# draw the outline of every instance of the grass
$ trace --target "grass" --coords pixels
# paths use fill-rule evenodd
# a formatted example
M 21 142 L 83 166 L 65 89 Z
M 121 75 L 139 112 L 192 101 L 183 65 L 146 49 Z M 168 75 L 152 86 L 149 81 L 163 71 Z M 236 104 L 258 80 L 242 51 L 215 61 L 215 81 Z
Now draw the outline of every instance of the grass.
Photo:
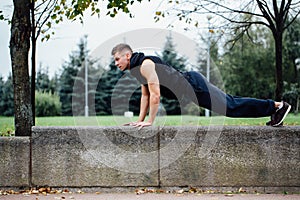
M 203 126 L 212 125 L 259 125 L 264 126 L 269 119 L 269 117 L 259 118 L 231 118 L 216 116 L 207 118 L 207 117 L 200 117 L 185 115 L 183 116 L 158 116 L 154 125 L 157 126 L 174 126 L 197 125 Z M 36 126 L 118 126 L 128 122 L 137 120 L 137 116 L 132 119 L 121 116 L 108 116 L 86 117 L 64 117 L 40 117 L 36 118 Z M 8 136 L 13 135 L 14 129 L 14 117 L 0 117 L 0 136 Z M 286 119 L 284 123 L 286 125 L 300 125 L 300 115 L 289 114 Z

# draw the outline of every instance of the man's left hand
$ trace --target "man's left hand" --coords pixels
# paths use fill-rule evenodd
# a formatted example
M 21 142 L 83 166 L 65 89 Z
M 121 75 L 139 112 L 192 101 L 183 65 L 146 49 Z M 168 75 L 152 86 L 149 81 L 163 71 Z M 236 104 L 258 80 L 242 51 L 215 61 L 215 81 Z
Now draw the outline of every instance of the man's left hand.
M 150 126 L 153 124 L 149 122 L 138 122 L 136 123 L 135 123 L 131 126 L 138 127 L 139 127 L 138 130 L 142 129 L 144 127 Z

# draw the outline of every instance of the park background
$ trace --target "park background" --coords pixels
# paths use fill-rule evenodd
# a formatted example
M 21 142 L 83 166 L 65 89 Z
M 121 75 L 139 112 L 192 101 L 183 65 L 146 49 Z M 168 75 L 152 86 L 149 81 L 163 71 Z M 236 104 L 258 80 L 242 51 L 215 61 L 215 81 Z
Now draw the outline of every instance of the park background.
M 100 63 L 90 57 L 90 53 L 98 46 L 113 36 L 120 35 L 129 31 L 146 28 L 162 28 L 170 31 L 162 44 L 160 51 L 154 52 L 175 68 L 182 71 L 191 69 L 206 74 L 208 52 L 211 60 L 210 81 L 228 93 L 235 95 L 274 99 L 275 84 L 275 65 L 274 40 L 270 31 L 262 26 L 252 26 L 245 35 L 242 30 L 225 31 L 217 26 L 219 22 L 207 16 L 202 16 L 200 23 L 195 26 L 180 20 L 176 17 L 170 17 L 158 20 L 157 16 L 162 15 L 157 11 L 165 7 L 162 3 L 142 1 L 142 3 L 133 5 L 131 11 L 134 17 L 130 18 L 127 14 L 121 13 L 112 18 L 103 14 L 99 17 L 86 15 L 83 19 L 83 23 L 66 21 L 54 27 L 55 33 L 49 40 L 41 41 L 42 37 L 38 40 L 37 57 L 36 92 L 36 117 L 57 116 L 72 116 L 74 111 L 72 109 L 72 98 L 76 95 L 84 95 L 85 92 L 73 94 L 74 80 L 84 85 L 84 65 L 88 63 L 89 73 L 89 87 L 98 89 L 89 89 L 89 104 L 92 105 L 90 112 L 98 116 L 108 116 L 113 114 L 122 115 L 127 109 L 126 101 L 115 109 L 116 113 L 112 113 L 111 106 L 112 101 L 111 97 L 118 78 L 122 76 L 125 83 L 123 88 L 119 88 L 126 97 L 126 92 L 131 93 L 132 88 L 136 88 L 136 81 L 128 74 L 124 74 L 117 69 L 112 62 Z M 299 76 L 300 40 L 300 22 L 298 18 L 286 31 L 283 40 L 283 74 L 284 84 L 283 99 L 292 104 L 292 113 L 298 113 L 300 92 L 299 86 L 300 80 Z M 1 37 L 1 54 L 4 58 L 0 60 L 1 69 L 0 74 L 0 115 L 7 117 L 14 117 L 13 86 L 9 54 L 9 24 L 5 21 L 1 21 L 1 30 L 3 30 L 3 37 Z M 199 47 L 195 50 L 197 54 L 197 63 L 191 66 L 188 59 L 180 54 L 172 34 L 174 30 L 196 41 Z M 199 115 L 199 109 L 193 104 L 187 104 L 180 111 L 178 101 L 162 99 L 163 111 L 165 115 Z M 136 89 L 130 99 L 130 109 L 136 115 L 138 114 L 140 89 Z M 4 11 L 5 17 L 10 18 L 12 13 L 11 1 L 1 1 L 0 8 Z M 8 118 L 1 117 L 0 120 L 5 121 L 2 125 L 2 133 L 13 132 L 13 125 L 6 125 Z M 121 102 L 124 96 L 120 95 L 116 101 Z M 80 110 L 84 116 L 84 101 Z M 121 37 L 119 41 L 126 41 L 126 37 Z M 200 110 L 200 115 L 204 115 L 204 110 Z M 298 121 L 293 119 L 291 125 Z

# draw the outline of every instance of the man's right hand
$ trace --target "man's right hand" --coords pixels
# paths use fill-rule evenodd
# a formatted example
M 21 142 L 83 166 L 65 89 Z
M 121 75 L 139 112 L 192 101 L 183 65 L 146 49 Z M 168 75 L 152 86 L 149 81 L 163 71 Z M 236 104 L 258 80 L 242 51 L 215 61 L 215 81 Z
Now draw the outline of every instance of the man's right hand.
M 128 123 L 123 124 L 123 126 L 128 126 L 139 127 L 138 130 L 142 129 L 143 127 L 150 126 L 153 124 L 149 122 L 130 122 Z

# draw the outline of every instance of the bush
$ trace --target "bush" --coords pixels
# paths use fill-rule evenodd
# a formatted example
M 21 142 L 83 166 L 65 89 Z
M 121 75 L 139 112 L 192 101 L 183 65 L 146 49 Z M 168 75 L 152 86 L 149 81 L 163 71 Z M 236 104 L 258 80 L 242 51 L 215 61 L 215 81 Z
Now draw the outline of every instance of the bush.
M 36 103 L 35 108 L 36 115 L 37 117 L 46 116 L 57 116 L 61 115 L 61 103 L 57 94 L 53 94 L 45 92 L 36 92 L 35 103 Z
M 300 95 L 300 88 L 298 84 L 299 83 L 293 83 L 289 84 L 286 82 L 284 82 L 284 86 L 285 90 L 283 94 L 283 100 L 287 101 L 288 103 L 292 105 L 292 112 L 293 110 L 296 115 L 299 111 L 299 107 Z
M 184 108 L 184 114 L 199 116 L 199 115 L 203 116 L 205 111 L 205 109 L 200 107 L 194 103 L 191 103 L 187 104 Z

